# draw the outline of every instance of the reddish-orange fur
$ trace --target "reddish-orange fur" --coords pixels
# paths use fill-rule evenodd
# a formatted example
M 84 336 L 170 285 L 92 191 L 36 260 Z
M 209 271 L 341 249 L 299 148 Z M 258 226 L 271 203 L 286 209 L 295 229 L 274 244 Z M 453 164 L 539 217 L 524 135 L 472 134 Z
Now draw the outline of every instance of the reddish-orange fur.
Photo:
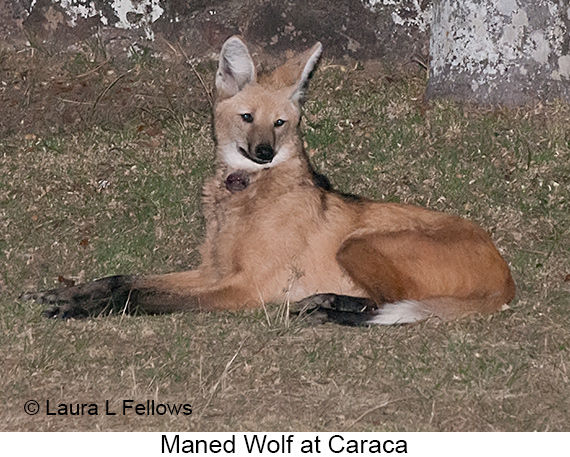
M 106 298 L 154 312 L 185 310 L 234 310 L 258 307 L 270 302 L 299 301 L 316 294 L 333 294 L 372 299 L 380 309 L 386 303 L 414 301 L 412 321 L 433 315 L 447 320 L 471 313 L 491 313 L 514 298 L 515 287 L 508 267 L 486 232 L 474 224 L 460 218 L 415 207 L 346 197 L 330 190 L 323 178 L 315 175 L 303 150 L 298 128 L 302 90 L 320 54 L 320 44 L 291 60 L 271 74 L 258 78 L 244 43 L 234 36 L 225 43 L 216 82 L 218 92 L 214 117 L 218 154 L 217 173 L 204 185 L 203 204 L 207 224 L 205 240 L 201 249 L 202 263 L 198 270 L 154 276 L 107 278 L 99 282 L 32 296 L 59 304 L 55 314 L 80 308 L 101 307 Z M 249 184 L 242 190 L 227 189 L 227 177 L 236 171 L 247 177 Z M 260 144 L 275 155 L 270 161 L 260 164 Z

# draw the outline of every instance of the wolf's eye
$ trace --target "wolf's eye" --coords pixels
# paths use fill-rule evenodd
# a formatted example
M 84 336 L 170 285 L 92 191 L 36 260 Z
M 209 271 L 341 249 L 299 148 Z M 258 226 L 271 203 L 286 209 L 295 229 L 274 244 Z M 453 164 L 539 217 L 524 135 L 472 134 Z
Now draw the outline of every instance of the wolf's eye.
M 246 122 L 248 123 L 252 123 L 254 119 L 253 118 L 252 114 L 248 113 L 243 113 L 245 114 L 241 114 L 242 119 Z
M 275 127 L 279 127 L 284 125 L 286 121 L 282 119 L 277 119 L 279 120 L 275 121 L 274 125 Z

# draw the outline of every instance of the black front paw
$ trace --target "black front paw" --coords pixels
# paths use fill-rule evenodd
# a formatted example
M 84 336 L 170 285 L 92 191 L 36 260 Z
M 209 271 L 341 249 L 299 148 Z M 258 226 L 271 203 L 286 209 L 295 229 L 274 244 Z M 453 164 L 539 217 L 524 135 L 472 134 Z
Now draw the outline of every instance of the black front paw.
M 81 285 L 67 288 L 55 289 L 42 292 L 28 292 L 21 295 L 20 299 L 34 302 L 50 306 L 42 312 L 42 316 L 47 318 L 70 319 L 77 319 L 84 318 L 89 316 L 89 311 L 74 301 L 73 297 L 81 287 Z
M 71 305 L 63 305 L 61 306 L 54 306 L 47 309 L 42 312 L 42 317 L 66 320 L 69 319 L 81 319 L 89 317 L 90 313 L 86 310 L 80 307 Z
M 51 306 L 42 313 L 43 317 L 63 319 L 76 319 L 99 315 L 105 312 L 117 312 L 124 311 L 129 304 L 129 298 L 131 297 L 133 280 L 131 276 L 111 276 L 87 283 L 41 292 L 24 293 L 20 298 L 24 300 L 30 300 Z

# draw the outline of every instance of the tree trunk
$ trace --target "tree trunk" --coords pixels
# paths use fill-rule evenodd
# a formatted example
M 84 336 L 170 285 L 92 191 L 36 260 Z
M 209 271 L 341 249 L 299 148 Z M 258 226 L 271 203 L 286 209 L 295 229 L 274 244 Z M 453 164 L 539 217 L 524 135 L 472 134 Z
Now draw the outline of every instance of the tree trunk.
M 486 104 L 518 105 L 535 101 L 550 101 L 559 98 L 570 102 L 570 0 L 435 0 L 430 45 L 431 63 L 427 93 L 428 99 L 441 97 Z

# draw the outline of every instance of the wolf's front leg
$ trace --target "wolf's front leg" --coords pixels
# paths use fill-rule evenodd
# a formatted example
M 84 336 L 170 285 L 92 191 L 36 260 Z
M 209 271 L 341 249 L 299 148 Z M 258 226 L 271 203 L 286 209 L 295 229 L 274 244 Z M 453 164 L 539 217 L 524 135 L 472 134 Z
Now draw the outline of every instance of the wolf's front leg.
M 121 313 L 133 314 L 137 313 L 160 314 L 182 311 L 233 310 L 256 306 L 255 296 L 245 284 L 251 284 L 238 275 L 218 280 L 200 269 L 185 272 L 150 276 L 110 276 L 88 283 L 42 292 L 26 293 L 20 298 L 51 305 L 43 314 L 44 316 L 65 319 Z
M 46 317 L 52 317 L 65 319 L 72 318 L 78 318 L 124 310 L 132 313 L 131 305 L 135 303 L 137 292 L 134 288 L 136 277 L 132 276 L 110 276 L 91 282 L 68 287 L 39 292 L 24 293 L 21 298 L 25 300 L 31 300 L 51 306 L 42 313 Z
M 200 287 L 208 283 L 198 269 L 188 272 L 154 276 L 141 276 L 125 275 L 105 277 L 94 281 L 69 287 L 39 292 L 24 293 L 21 298 L 25 300 L 31 300 L 51 306 L 43 312 L 44 317 L 67 319 L 118 313 L 135 314 L 139 312 L 143 313 L 158 314 L 180 311 L 194 308 L 198 306 L 197 296 L 191 291 L 198 291 Z

